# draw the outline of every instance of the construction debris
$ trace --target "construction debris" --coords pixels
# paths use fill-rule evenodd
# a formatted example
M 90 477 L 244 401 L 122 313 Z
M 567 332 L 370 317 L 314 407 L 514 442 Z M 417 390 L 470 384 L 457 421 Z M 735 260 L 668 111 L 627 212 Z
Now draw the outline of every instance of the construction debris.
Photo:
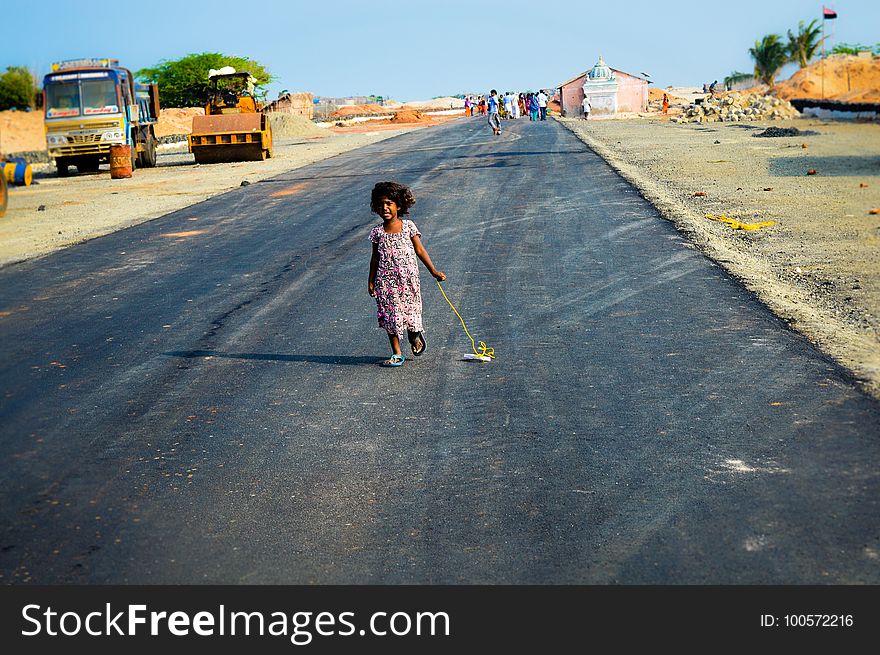
M 706 214 L 705 217 L 710 220 L 721 222 L 736 230 L 755 231 L 765 227 L 769 227 L 775 225 L 776 221 L 771 220 L 751 223 L 741 221 L 725 215 L 716 215 Z
M 788 101 L 782 100 L 773 96 L 749 94 L 745 95 L 737 92 L 732 92 L 722 96 L 707 96 L 700 104 L 695 103 L 685 109 L 681 116 L 670 118 L 671 122 L 678 123 L 737 122 L 744 121 L 790 119 L 799 116 L 798 112 Z

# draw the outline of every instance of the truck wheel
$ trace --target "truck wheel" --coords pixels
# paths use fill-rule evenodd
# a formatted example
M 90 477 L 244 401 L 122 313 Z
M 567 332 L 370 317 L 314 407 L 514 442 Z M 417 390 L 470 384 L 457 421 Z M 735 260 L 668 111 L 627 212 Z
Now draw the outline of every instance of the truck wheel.
M 157 142 L 153 133 L 150 129 L 145 145 L 145 149 L 142 155 L 142 162 L 140 165 L 145 168 L 152 168 L 156 166 L 157 158 Z
M 58 177 L 65 177 L 69 176 L 69 168 L 70 164 L 68 160 L 64 158 L 59 157 L 55 159 L 55 163 Z

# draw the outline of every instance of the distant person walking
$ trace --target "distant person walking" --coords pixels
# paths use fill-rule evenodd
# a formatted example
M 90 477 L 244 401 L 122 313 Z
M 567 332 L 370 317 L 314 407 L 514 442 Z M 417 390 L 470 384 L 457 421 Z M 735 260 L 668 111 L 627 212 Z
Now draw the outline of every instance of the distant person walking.
M 382 223 L 373 227 L 369 234 L 372 247 L 368 286 L 369 294 L 376 299 L 378 325 L 387 332 L 392 350 L 392 356 L 382 364 L 391 367 L 401 366 L 405 360 L 401 350 L 400 336 L 406 333 L 414 355 L 421 356 L 427 347 L 423 333 L 419 259 L 425 265 L 433 277 L 439 281 L 446 280 L 445 274 L 435 268 L 420 240 L 421 233 L 413 222 L 402 218 L 416 202 L 409 188 L 395 182 L 382 182 L 375 185 L 371 192 L 370 209 L 382 218 Z
M 669 100 L 667 94 L 664 94 L 662 100 L 662 111 L 663 115 L 668 113 L 669 105 Z
M 716 87 L 718 82 L 716 79 L 709 87 L 709 93 L 713 95 L 716 93 Z
M 499 104 L 496 90 L 492 89 L 487 100 L 488 116 L 488 122 L 493 131 L 493 134 L 497 135 L 501 135 L 501 127 L 499 115 Z
M 513 100 L 511 92 L 507 92 L 502 98 L 505 117 L 507 119 L 513 118 Z
M 591 104 L 589 98 L 585 97 L 582 104 L 583 110 L 583 116 L 585 120 L 589 119 L 591 111 Z
M 536 99 L 539 110 L 540 116 L 541 121 L 546 121 L 548 97 L 543 90 L 539 90 L 538 94 L 536 95 Z
M 469 96 L 468 95 L 465 99 L 464 104 L 465 112 L 465 116 L 470 116 L 471 114 L 471 109 L 472 105 L 471 100 Z
M 528 108 L 530 119 L 530 121 L 538 121 L 539 108 L 534 94 L 530 93 L 527 98 Z

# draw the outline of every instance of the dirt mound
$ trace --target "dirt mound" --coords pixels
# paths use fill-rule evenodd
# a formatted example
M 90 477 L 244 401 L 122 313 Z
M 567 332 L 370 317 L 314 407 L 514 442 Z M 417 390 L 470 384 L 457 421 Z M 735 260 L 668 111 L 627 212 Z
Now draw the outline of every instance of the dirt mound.
M 811 130 L 800 130 L 797 128 L 788 128 L 770 127 L 758 133 L 751 134 L 754 137 L 765 137 L 769 138 L 782 137 L 814 136 L 818 134 L 818 132 Z
M 164 108 L 160 110 L 159 120 L 154 129 L 156 136 L 160 138 L 171 135 L 191 133 L 193 117 L 204 115 L 204 108 L 200 107 L 190 107 L 188 108 Z
M 823 97 L 823 77 L 824 79 L 824 98 L 840 101 L 874 103 L 880 102 L 880 57 L 865 58 L 851 55 L 832 55 L 823 60 L 801 69 L 788 79 L 775 85 L 775 92 L 778 97 L 786 100 L 797 99 L 819 99 Z
M 302 116 L 285 112 L 268 112 L 273 135 L 273 138 L 294 137 L 325 136 L 329 136 L 330 132 L 328 130 L 318 127 L 310 120 Z
M 405 109 L 395 112 L 394 116 L 390 122 L 395 123 L 413 123 L 422 122 L 430 119 L 422 114 L 421 112 Z
M 662 103 L 663 96 L 666 95 L 670 104 L 689 104 L 689 100 L 674 95 L 669 92 L 659 88 L 649 87 L 648 92 L 649 102 L 658 102 Z
M 29 151 L 46 151 L 46 145 L 43 116 L 40 111 L 25 112 L 21 111 L 2 111 L 0 115 L 0 154 L 7 155 L 13 153 Z
M 341 107 L 330 115 L 333 117 L 344 117 L 358 115 L 381 114 L 385 114 L 389 113 L 388 108 L 382 106 L 377 104 L 365 104 L 361 105 L 354 105 Z
M 408 109 L 421 110 L 438 110 L 459 109 L 464 107 L 464 100 L 460 98 L 450 97 L 439 97 L 430 100 L 420 101 L 409 101 L 405 103 L 404 107 Z

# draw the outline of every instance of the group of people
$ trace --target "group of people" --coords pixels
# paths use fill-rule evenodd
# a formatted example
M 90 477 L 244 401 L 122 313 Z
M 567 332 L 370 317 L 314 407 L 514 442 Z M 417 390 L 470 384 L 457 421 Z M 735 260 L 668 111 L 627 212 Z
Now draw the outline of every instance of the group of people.
M 465 115 L 474 115 L 472 108 L 476 107 L 480 115 L 488 115 L 488 122 L 494 134 L 499 135 L 501 131 L 501 120 L 514 120 L 527 115 L 531 121 L 546 121 L 547 107 L 550 98 L 544 91 L 521 93 L 506 92 L 503 96 L 499 96 L 497 90 L 492 89 L 489 95 L 476 101 L 468 97 L 465 101 Z

